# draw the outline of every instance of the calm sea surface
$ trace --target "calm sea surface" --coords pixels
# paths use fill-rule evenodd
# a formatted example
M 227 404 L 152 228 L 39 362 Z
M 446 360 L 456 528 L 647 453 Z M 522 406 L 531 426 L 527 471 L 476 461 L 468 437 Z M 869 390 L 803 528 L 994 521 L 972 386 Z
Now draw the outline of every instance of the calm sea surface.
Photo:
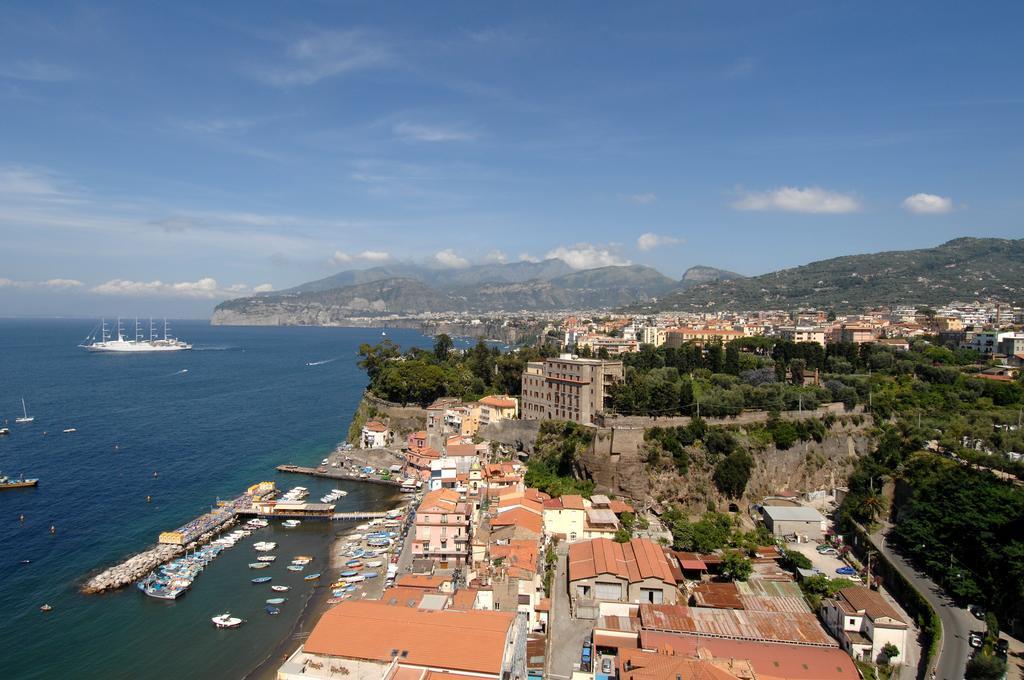
M 68 320 L 0 320 L 0 422 L 9 418 L 10 437 L 0 437 L 0 472 L 41 478 L 38 489 L 0 491 L 0 676 L 11 678 L 238 678 L 258 664 L 287 635 L 314 587 L 284 568 L 293 554 L 315 554 L 314 572 L 325 565 L 330 537 L 345 527 L 307 521 L 294 531 L 271 526 L 228 549 L 203 572 L 186 595 L 174 602 L 155 601 L 130 588 L 107 595 L 81 596 L 76 589 L 85 575 L 153 544 L 159 531 L 173 529 L 209 508 L 219 498 L 235 497 L 254 481 L 275 480 L 279 487 L 307 486 L 314 500 L 335 485 L 349 490 L 338 510 L 374 509 L 390 505 L 390 488 L 275 474 L 278 463 L 317 464 L 343 437 L 367 379 L 355 364 L 358 344 L 381 340 L 381 330 L 363 329 L 213 327 L 203 322 L 176 322 L 172 331 L 195 345 L 193 352 L 139 355 L 92 354 L 76 347 L 93 324 Z M 264 600 L 279 594 L 249 582 L 255 575 L 271 575 L 274 583 L 293 586 L 279 616 L 266 615 Z M 256 555 L 250 544 L 259 540 L 276 540 L 279 558 L 270 569 L 251 571 L 246 566 Z M 209 618 L 226 610 L 248 621 L 237 630 L 215 630 Z M 388 330 L 389 337 L 403 346 L 430 346 L 430 340 L 413 331 Z M 16 426 L 23 395 L 35 423 Z M 46 602 L 55 608 L 45 615 L 37 609 Z

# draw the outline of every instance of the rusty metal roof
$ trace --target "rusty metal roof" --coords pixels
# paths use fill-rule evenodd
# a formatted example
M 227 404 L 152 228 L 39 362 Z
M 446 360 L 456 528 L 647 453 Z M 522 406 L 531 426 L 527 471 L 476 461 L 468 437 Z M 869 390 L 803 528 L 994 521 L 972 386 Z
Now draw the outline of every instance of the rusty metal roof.
M 660 605 L 642 604 L 638 608 L 643 629 L 729 639 L 737 639 L 827 647 L 834 647 L 838 644 L 824 632 L 813 613 L 788 613 L 705 608 L 682 605 Z

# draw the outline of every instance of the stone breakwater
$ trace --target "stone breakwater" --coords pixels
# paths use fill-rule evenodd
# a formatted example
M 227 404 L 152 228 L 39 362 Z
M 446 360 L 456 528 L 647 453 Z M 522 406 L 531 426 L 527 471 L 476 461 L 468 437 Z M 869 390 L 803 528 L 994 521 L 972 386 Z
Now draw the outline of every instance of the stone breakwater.
M 118 589 L 139 580 L 155 568 L 173 559 L 206 543 L 222 531 L 236 524 L 236 520 L 231 520 L 214 531 L 205 533 L 194 542 L 186 546 L 159 544 L 152 548 L 136 555 L 117 565 L 109 568 L 90 578 L 80 587 L 81 593 L 94 594 Z
M 107 569 L 91 578 L 82 586 L 81 591 L 87 594 L 99 593 L 120 588 L 138 580 L 157 567 L 185 552 L 182 547 L 173 545 L 158 545 L 151 549 L 133 556 L 124 562 L 113 567 Z

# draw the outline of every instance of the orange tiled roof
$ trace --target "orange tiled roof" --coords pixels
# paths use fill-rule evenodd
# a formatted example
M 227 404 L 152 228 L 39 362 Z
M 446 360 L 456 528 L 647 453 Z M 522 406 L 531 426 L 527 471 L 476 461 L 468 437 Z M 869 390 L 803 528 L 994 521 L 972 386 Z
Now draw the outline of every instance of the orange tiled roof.
M 305 653 L 327 656 L 372 660 L 383 663 L 391 662 L 393 649 L 404 655 L 402 660 L 410 665 L 420 665 L 465 672 L 499 674 L 505 653 L 506 639 L 515 616 L 512 612 L 443 610 L 431 611 L 394 607 L 380 602 L 360 601 L 345 601 L 328 610 L 320 619 L 304 645 Z
M 387 427 L 382 423 L 378 421 L 367 421 L 363 427 L 363 429 L 375 432 L 387 432 Z
M 543 525 L 542 516 L 526 509 L 518 507 L 501 513 L 491 520 L 491 527 L 512 526 L 518 526 L 529 530 L 538 535 L 542 533 Z
M 496 408 L 516 408 L 516 400 L 508 397 L 488 396 L 481 399 L 479 403 Z
M 574 543 L 569 546 L 569 577 L 570 581 L 586 578 L 591 578 L 599 574 L 610 574 L 618 576 L 630 582 L 637 582 L 647 578 L 655 578 L 672 585 L 676 583 L 664 552 L 656 543 L 647 539 L 634 539 L 622 545 L 604 537 L 588 541 Z
M 406 574 L 398 577 L 395 584 L 399 588 L 412 588 L 428 590 L 436 590 L 443 586 L 447 581 L 446 577 L 422 574 Z

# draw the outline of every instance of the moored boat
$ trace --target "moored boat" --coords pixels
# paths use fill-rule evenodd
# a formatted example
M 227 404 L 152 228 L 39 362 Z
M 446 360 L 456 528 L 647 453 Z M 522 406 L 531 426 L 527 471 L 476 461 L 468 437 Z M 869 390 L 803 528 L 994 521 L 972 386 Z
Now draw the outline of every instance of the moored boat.
M 271 566 L 268 562 L 256 562 L 252 563 L 249 563 L 248 566 L 251 569 L 262 569 L 267 568 Z
M 267 605 L 264 610 L 270 615 L 276 615 L 280 614 L 280 609 L 276 607 Z
M 321 575 L 320 573 L 314 573 L 308 575 L 304 577 L 304 580 L 309 581 L 311 581 L 319 579 Z
M 284 597 L 273 597 L 275 598 L 270 598 L 265 601 L 268 604 L 274 605 L 278 605 L 283 603 L 288 599 Z
M 212 617 L 211 620 L 216 627 L 221 628 L 232 628 L 240 626 L 243 622 L 242 618 L 232 617 L 228 612 L 220 615 Z
M 271 588 L 274 591 L 281 592 L 285 592 L 289 590 L 290 588 L 289 586 L 279 585 L 272 585 Z
M 272 580 L 272 577 L 268 576 L 262 576 L 264 577 L 259 577 L 251 579 L 252 584 L 260 584 L 268 582 Z

